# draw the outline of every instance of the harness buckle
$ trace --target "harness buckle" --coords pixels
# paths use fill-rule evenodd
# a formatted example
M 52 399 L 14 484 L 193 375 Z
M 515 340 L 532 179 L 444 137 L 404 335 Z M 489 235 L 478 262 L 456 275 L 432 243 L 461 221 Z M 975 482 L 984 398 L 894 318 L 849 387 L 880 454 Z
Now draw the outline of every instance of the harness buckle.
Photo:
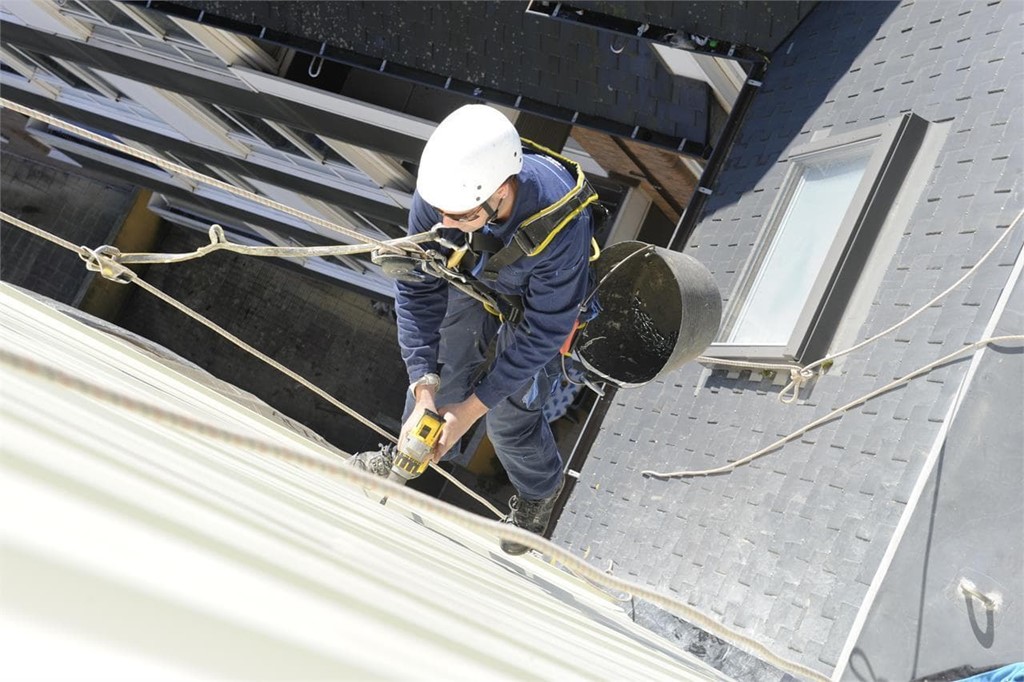
M 527 230 L 520 229 L 513 235 L 513 240 L 522 250 L 526 256 L 532 256 L 538 244 L 533 243 L 529 235 Z

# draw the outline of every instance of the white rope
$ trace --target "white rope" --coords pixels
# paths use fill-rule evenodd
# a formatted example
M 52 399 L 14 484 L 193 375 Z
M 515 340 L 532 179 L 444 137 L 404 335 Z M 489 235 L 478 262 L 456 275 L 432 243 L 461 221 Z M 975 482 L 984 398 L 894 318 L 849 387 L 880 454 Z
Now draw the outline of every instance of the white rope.
M 5 212 L 0 209 L 0 219 L 48 241 L 80 255 L 89 251 L 86 247 L 77 245 L 45 230 L 40 229 Z
M 791 404 L 796 401 L 803 386 L 816 375 L 826 372 L 835 359 L 858 350 L 889 334 L 914 319 L 946 296 L 975 273 L 1016 227 L 1024 214 L 1022 209 L 1004 232 L 970 269 L 953 284 L 897 323 L 867 339 L 846 349 L 830 353 L 818 360 L 803 366 L 788 363 L 778 364 L 747 362 L 699 355 L 698 362 L 734 367 L 774 371 L 790 371 L 790 381 L 777 396 L 782 403 Z
M 854 407 L 928 372 L 960 355 L 993 343 L 1024 342 L 1024 335 L 1008 335 L 982 339 L 915 370 L 834 410 L 755 452 L 738 460 L 716 468 L 701 470 L 687 470 L 671 472 L 661 472 L 650 470 L 641 471 L 641 475 L 664 480 L 674 478 L 704 476 L 728 472 L 768 453 Z
M 441 502 L 421 493 L 349 466 L 336 464 L 299 452 L 292 448 L 230 431 L 137 399 L 66 373 L 54 367 L 40 363 L 25 356 L 0 349 L 0 361 L 8 370 L 32 375 L 128 410 L 154 422 L 189 430 L 204 437 L 214 438 L 247 451 L 274 457 L 339 479 L 423 513 L 448 521 L 468 531 L 495 536 L 500 540 L 522 544 L 544 555 L 551 563 L 561 565 L 571 573 L 609 592 L 625 593 L 667 610 L 711 634 L 749 652 L 776 667 L 804 679 L 826 682 L 828 678 L 818 671 L 776 655 L 758 641 L 729 629 L 683 602 L 644 585 L 613 576 L 538 535 L 510 524 L 489 520 Z
M 308 247 L 254 246 L 233 243 L 227 240 L 221 225 L 213 224 L 209 230 L 210 244 L 199 247 L 193 251 L 182 253 L 149 253 L 143 252 L 123 253 L 110 246 L 104 254 L 123 264 L 166 264 L 177 263 L 200 258 L 217 251 L 227 251 L 238 254 L 259 257 L 301 258 L 306 257 L 340 256 L 365 253 L 378 248 L 375 244 L 335 245 Z M 380 247 L 389 250 L 398 250 L 406 246 L 434 239 L 434 233 L 429 231 L 382 242 Z
M 393 443 L 397 443 L 397 438 L 308 380 L 242 340 L 220 326 L 144 280 L 124 265 L 111 258 L 105 251 L 108 247 L 93 249 L 83 246 L 77 246 L 59 237 L 0 211 L 0 218 L 20 228 L 76 253 L 85 261 L 87 269 L 98 273 L 105 278 L 120 284 L 133 283 L 220 335 L 227 340 L 305 387 L 334 406 Z M 454 485 L 493 513 L 501 520 L 506 516 L 492 504 L 435 463 L 431 462 L 430 467 Z
M 392 442 L 397 442 L 397 438 L 311 382 L 236 336 L 217 324 L 141 278 L 126 267 L 110 259 L 99 253 L 93 252 L 93 257 L 86 264 L 87 269 L 98 272 L 106 278 L 119 283 L 131 282 L 193 319 L 207 327 L 243 350 L 249 353 L 310 390 L 343 412 Z
M 369 243 L 380 249 L 395 250 L 385 243 L 358 231 L 332 222 L 240 188 L 215 178 L 197 172 L 185 166 L 168 161 L 158 156 L 137 149 L 133 147 L 85 129 L 48 114 L 33 109 L 0 97 L 0 106 L 7 108 L 66 131 L 93 142 L 129 155 L 186 178 L 220 189 L 258 204 L 353 238 L 362 243 Z

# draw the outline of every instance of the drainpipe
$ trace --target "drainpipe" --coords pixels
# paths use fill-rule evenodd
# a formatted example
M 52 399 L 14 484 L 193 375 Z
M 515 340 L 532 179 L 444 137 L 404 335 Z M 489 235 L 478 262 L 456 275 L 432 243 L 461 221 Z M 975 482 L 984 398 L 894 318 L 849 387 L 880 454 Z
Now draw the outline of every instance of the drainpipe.
M 697 189 L 694 194 L 669 241 L 667 249 L 681 251 L 685 246 L 696 226 L 708 198 L 713 192 L 712 188 L 716 185 L 719 174 L 729 154 L 755 95 L 756 91 L 760 88 L 767 66 L 767 61 L 754 63 L 743 87 L 740 91 L 718 141 L 699 180 Z
M 557 524 L 565 505 L 570 498 L 578 481 L 579 474 L 588 455 L 606 414 L 614 399 L 617 387 L 611 384 L 603 384 L 604 395 L 596 397 L 589 410 L 583 426 L 570 452 L 565 454 L 565 460 L 563 471 L 565 478 L 565 485 L 555 504 L 545 537 L 550 538 Z

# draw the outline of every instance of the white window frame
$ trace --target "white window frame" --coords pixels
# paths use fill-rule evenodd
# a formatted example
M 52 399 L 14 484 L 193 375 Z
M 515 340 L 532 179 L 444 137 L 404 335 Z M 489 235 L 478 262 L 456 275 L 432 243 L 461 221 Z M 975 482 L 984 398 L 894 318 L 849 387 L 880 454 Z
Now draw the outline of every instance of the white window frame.
M 244 66 L 261 71 L 276 72 L 279 67 L 277 60 L 254 41 L 246 37 L 222 30 L 212 29 L 197 23 L 185 21 L 169 15 L 165 15 L 192 36 L 228 66 Z
M 51 0 L 22 0 L 18 2 L 4 2 L 2 9 L 4 13 L 17 18 L 18 22 L 31 28 L 57 34 L 61 36 L 84 40 L 89 37 L 90 31 L 83 23 L 61 13 L 59 5 Z
M 96 74 L 92 73 L 87 67 L 80 66 L 70 61 L 51 56 L 53 60 L 97 91 L 108 98 L 116 101 L 120 99 L 122 93 L 106 82 Z
M 141 161 L 121 157 L 107 151 L 90 146 L 87 140 L 78 141 L 74 134 L 59 130 L 52 133 L 48 124 L 33 120 L 26 125 L 26 131 L 35 138 L 48 147 L 58 149 L 74 155 L 89 158 L 102 164 L 120 168 L 146 179 L 177 186 L 183 189 L 190 189 L 191 185 L 186 179 L 171 174 L 160 168 L 155 168 Z
M 167 33 L 155 23 L 145 17 L 142 11 L 119 2 L 112 2 L 115 8 L 138 28 L 132 29 L 108 23 L 105 18 L 89 7 L 89 0 L 76 0 L 84 9 L 84 14 L 75 7 L 58 7 L 59 15 L 69 22 L 79 25 L 87 32 L 85 38 L 87 42 L 97 42 L 108 48 L 135 56 L 139 53 L 169 59 L 202 72 L 213 73 L 223 76 L 229 75 L 226 64 L 218 54 L 172 17 L 166 17 L 182 28 L 193 40 L 186 41 Z M 203 54 L 201 58 L 188 52 L 193 51 Z M 161 44 L 160 50 L 154 47 L 155 42 Z
M 175 131 L 175 136 L 205 147 L 232 154 L 240 155 L 247 153 L 247 148 L 223 134 L 221 124 L 210 119 L 206 113 L 187 96 L 112 73 L 97 70 L 98 74 L 117 88 L 128 98 Z
M 831 136 L 793 148 L 785 159 L 789 166 L 767 219 L 729 299 L 717 341 L 712 344 L 707 354 L 725 359 L 799 362 L 825 353 L 840 323 L 848 301 L 889 212 L 927 132 L 927 122 L 911 113 L 898 119 L 861 130 Z M 838 227 L 795 323 L 788 332 L 788 340 L 783 344 L 729 343 L 729 339 L 788 209 L 805 162 L 833 153 L 838 154 L 864 144 L 872 145 L 872 151 L 860 181 Z
M 12 74 L 3 73 L 0 77 L 0 83 L 5 87 L 12 86 L 32 91 L 52 99 L 57 99 L 62 87 L 54 84 L 47 76 L 53 77 L 33 62 L 28 62 L 19 55 L 7 50 L 6 47 L 0 46 L 0 59 L 17 72 L 24 80 L 24 87 L 19 83 L 14 83 L 15 79 Z
M 81 74 L 82 70 L 74 66 L 69 67 L 66 61 L 53 56 L 18 46 L 10 45 L 3 48 L 3 53 L 6 62 L 30 81 L 38 79 L 48 82 L 52 87 L 55 93 L 67 90 L 84 91 L 77 84 L 70 82 L 48 65 L 44 60 L 50 60 L 60 68 L 66 70 L 74 77 L 79 79 L 105 96 L 113 90 L 108 86 L 100 88 L 94 85 L 95 79 Z
M 270 119 L 263 119 L 265 123 L 299 150 L 311 159 L 322 164 L 325 163 L 325 157 L 308 144 L 301 137 L 297 135 L 287 126 L 279 123 Z
M 198 39 L 179 22 L 169 15 L 160 13 L 163 18 L 175 25 L 186 35 L 188 39 L 183 39 L 179 36 L 169 33 L 152 18 L 152 13 L 127 4 L 118 4 L 118 8 L 136 23 L 142 26 L 153 36 L 172 43 L 177 43 L 190 48 L 204 49 L 208 52 L 214 53 Z
M 273 75 L 238 66 L 231 66 L 230 71 L 255 91 L 277 96 L 342 116 L 424 141 L 429 138 L 437 124 L 433 122 L 362 101 L 328 92 Z

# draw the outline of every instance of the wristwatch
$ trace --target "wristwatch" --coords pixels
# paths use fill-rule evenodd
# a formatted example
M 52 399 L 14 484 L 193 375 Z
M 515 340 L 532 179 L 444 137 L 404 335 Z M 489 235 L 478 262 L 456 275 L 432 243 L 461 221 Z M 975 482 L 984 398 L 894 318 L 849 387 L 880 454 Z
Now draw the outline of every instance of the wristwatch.
M 420 386 L 433 386 L 435 390 L 439 389 L 440 383 L 440 378 L 438 374 L 434 373 L 429 373 L 424 375 L 412 383 L 409 388 L 410 392 L 415 398 L 415 389 Z

